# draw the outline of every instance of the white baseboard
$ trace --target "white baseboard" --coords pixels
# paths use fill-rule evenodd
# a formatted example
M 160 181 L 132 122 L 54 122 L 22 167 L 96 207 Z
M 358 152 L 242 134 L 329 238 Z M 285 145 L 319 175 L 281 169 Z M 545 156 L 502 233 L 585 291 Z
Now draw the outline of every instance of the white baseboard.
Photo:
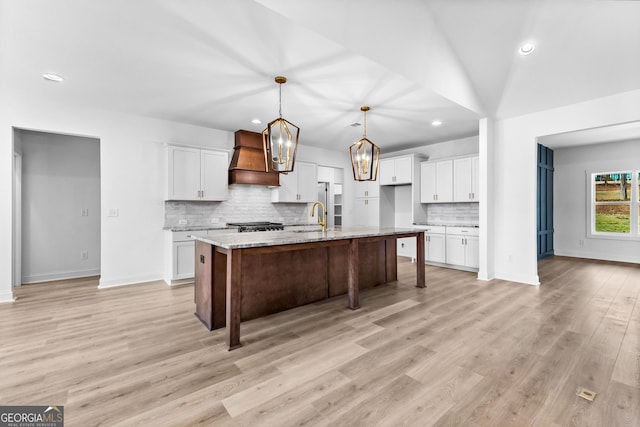
M 8 303 L 13 302 L 16 300 L 12 292 L 7 292 L 9 293 L 1 293 L 0 296 L 0 303 Z
M 22 284 L 26 284 L 44 282 L 55 281 L 59 280 L 80 278 L 85 277 L 96 276 L 100 275 L 100 269 L 92 269 L 90 270 L 81 270 L 61 272 L 50 273 L 27 276 L 24 276 L 22 280 Z
M 495 279 L 503 280 L 508 281 L 520 283 L 528 285 L 539 286 L 540 284 L 538 275 L 530 276 L 524 276 L 514 275 L 506 273 L 501 273 L 497 272 L 495 275 Z
M 154 274 L 139 276 L 134 276 L 121 278 L 111 279 L 100 278 L 98 289 L 103 289 L 115 287 L 131 285 L 149 282 L 159 281 L 163 281 L 163 273 Z
M 622 256 L 618 255 L 612 256 L 605 253 L 595 252 L 581 251 L 561 250 L 555 249 L 554 255 L 559 256 L 563 256 L 588 259 L 610 261 L 618 262 L 635 263 L 637 264 L 640 263 L 640 258 L 637 256 Z

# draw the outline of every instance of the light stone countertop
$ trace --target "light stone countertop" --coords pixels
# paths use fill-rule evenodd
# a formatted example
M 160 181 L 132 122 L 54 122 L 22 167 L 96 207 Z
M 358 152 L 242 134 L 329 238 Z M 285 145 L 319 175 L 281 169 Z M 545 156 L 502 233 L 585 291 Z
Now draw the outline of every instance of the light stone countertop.
M 226 229 L 235 230 L 235 228 L 231 228 L 224 224 L 217 225 L 213 224 L 214 225 L 209 225 L 199 226 L 195 225 L 175 226 L 163 227 L 163 231 L 164 230 L 175 232 L 194 231 L 200 231 L 213 230 Z
M 420 232 L 420 230 L 409 228 L 377 227 L 343 227 L 341 228 L 329 229 L 324 235 L 322 231 L 271 231 L 227 234 L 204 236 L 191 236 L 194 240 L 198 240 L 209 244 L 227 249 L 237 249 L 292 244 L 316 242 L 391 235 L 399 235 Z

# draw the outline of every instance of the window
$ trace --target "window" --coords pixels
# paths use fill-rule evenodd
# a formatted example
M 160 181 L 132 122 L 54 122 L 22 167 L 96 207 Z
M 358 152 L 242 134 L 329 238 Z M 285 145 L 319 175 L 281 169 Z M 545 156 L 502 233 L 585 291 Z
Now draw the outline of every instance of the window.
M 610 172 L 592 173 L 590 185 L 591 189 L 591 234 L 607 236 L 638 236 L 638 232 L 640 221 L 638 206 L 640 202 L 640 195 L 638 190 L 640 185 L 640 172 L 622 171 Z M 635 222 L 630 219 L 638 217 Z

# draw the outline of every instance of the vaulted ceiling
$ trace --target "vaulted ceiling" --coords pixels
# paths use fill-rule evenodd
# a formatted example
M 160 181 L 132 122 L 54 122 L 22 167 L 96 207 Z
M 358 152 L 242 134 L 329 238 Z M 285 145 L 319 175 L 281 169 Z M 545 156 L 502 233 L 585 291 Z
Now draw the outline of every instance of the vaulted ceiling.
M 54 102 L 117 111 L 233 131 L 240 129 L 259 131 L 278 114 L 278 89 L 273 77 L 284 74 L 289 80 L 282 88 L 283 116 L 301 128 L 301 143 L 340 150 L 360 136 L 362 117 L 359 106 L 370 105 L 366 135 L 388 152 L 477 134 L 479 117 L 503 118 L 534 112 L 640 88 L 640 0 L 337 0 L 0 0 L 0 73 L 3 89 L 36 100 L 43 96 Z M 533 41 L 537 49 L 529 56 L 518 55 L 518 48 L 523 41 Z M 60 74 L 66 81 L 58 84 L 43 80 L 44 72 Z M 430 125 L 436 118 L 444 123 L 437 128 Z M 263 124 L 250 123 L 258 117 Z

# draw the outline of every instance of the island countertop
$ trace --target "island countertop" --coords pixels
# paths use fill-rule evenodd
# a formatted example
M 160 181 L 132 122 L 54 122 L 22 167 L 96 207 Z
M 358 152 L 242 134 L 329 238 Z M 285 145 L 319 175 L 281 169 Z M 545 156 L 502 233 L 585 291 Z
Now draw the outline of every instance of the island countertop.
M 208 244 L 227 249 L 241 249 L 248 248 L 327 241 L 380 236 L 397 235 L 401 236 L 406 234 L 415 235 L 416 230 L 409 228 L 379 227 L 341 227 L 333 229 L 328 229 L 325 234 L 321 231 L 269 231 L 245 233 L 231 233 L 227 234 L 202 236 L 195 235 L 191 236 L 194 240 L 198 240 Z

